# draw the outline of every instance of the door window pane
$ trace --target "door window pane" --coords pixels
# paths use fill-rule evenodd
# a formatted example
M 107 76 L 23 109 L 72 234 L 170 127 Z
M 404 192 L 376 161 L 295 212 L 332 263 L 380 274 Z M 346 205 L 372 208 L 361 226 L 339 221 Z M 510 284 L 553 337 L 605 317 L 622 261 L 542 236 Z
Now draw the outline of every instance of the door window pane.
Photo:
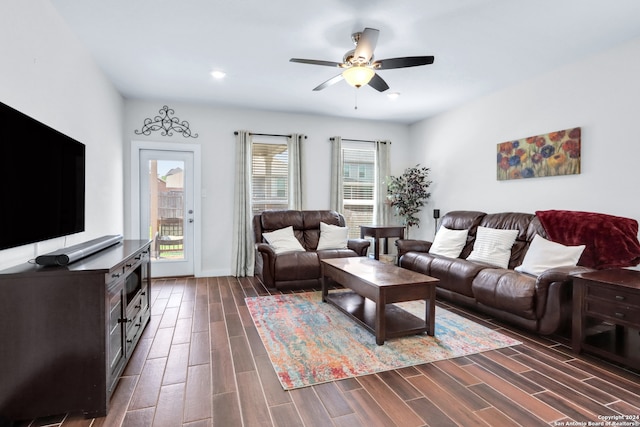
M 153 256 L 157 259 L 168 259 L 173 260 L 184 259 L 184 161 L 158 160 L 149 160 L 150 201 L 150 221 L 149 238 L 153 240 Z

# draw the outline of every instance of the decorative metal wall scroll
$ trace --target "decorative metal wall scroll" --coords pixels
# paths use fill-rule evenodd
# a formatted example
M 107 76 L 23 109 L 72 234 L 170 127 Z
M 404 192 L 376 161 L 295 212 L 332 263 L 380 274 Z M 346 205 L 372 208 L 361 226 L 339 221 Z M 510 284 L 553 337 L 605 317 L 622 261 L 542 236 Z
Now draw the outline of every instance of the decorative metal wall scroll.
M 187 121 L 181 121 L 176 117 L 169 117 L 175 114 L 174 110 L 165 105 L 159 111 L 160 115 L 155 116 L 153 119 L 149 118 L 145 119 L 141 130 L 134 130 L 135 134 L 147 136 L 156 131 L 160 131 L 162 136 L 173 136 L 173 132 L 181 133 L 183 137 L 188 138 L 188 137 L 197 138 L 198 134 L 192 134 Z

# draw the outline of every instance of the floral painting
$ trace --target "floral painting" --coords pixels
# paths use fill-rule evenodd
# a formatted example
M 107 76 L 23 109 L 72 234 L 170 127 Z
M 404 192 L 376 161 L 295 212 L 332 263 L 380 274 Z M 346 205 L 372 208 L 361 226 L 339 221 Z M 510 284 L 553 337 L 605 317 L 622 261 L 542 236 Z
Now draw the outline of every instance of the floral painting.
M 581 144 L 581 127 L 553 132 L 548 134 L 530 137 L 498 144 L 497 149 L 497 180 L 506 180 L 576 174 L 580 174 Z

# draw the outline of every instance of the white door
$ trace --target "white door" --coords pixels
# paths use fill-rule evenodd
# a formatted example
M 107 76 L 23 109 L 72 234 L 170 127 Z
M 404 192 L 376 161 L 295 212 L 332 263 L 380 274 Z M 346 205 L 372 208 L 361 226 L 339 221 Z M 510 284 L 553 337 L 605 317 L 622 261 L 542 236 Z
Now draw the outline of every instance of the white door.
M 151 251 L 152 277 L 168 277 L 194 275 L 194 224 L 196 216 L 194 201 L 194 153 L 190 151 L 147 149 L 139 149 L 139 184 L 140 238 L 152 240 Z

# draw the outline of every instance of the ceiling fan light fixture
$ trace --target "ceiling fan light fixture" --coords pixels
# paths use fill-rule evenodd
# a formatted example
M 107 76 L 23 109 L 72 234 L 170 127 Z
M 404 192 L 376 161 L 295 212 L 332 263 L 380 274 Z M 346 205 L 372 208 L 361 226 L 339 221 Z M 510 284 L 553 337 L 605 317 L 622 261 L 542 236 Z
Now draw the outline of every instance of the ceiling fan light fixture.
M 368 67 L 364 66 L 357 66 L 348 67 L 342 74 L 347 83 L 354 87 L 358 88 L 369 83 L 375 74 L 374 70 Z

